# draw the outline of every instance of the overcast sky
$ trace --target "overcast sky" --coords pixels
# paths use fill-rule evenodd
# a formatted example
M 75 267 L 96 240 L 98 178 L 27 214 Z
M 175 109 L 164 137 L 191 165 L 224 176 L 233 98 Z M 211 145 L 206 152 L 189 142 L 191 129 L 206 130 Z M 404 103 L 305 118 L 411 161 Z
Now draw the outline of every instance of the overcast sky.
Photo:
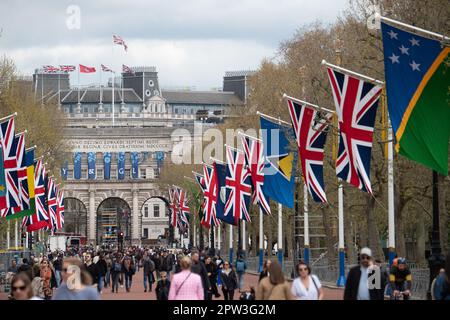
M 224 71 L 256 69 L 262 58 L 274 56 L 280 42 L 290 38 L 300 26 L 316 21 L 333 22 L 346 6 L 348 0 L 132 0 L 50 1 L 0 0 L 0 27 L 3 31 L 0 38 L 0 55 L 12 56 L 21 74 L 31 74 L 35 68 L 44 65 L 79 64 L 98 67 L 102 63 L 119 71 L 122 63 L 131 66 L 156 66 L 162 87 L 174 87 L 189 86 L 204 90 L 222 86 Z M 129 48 L 126 54 L 121 47 L 112 45 L 112 33 L 123 37 Z M 81 80 L 82 84 L 99 82 L 99 73 L 95 75 L 82 75 Z M 75 11 L 69 10 L 71 5 L 76 6 Z

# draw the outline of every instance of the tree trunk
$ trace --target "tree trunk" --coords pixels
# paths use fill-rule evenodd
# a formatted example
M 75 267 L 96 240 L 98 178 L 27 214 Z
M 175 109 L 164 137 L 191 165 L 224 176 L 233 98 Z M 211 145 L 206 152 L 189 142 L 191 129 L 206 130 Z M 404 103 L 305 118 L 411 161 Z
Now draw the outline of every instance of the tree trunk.
M 379 232 L 375 217 L 375 198 L 371 195 L 367 194 L 367 226 L 368 242 L 368 246 L 372 249 L 372 253 L 374 258 L 383 261 L 385 260 L 383 252 L 380 245 Z
M 259 213 L 254 215 L 253 220 L 251 224 L 251 247 L 253 254 L 254 257 L 256 257 L 258 253 L 259 245 L 258 238 L 259 240 Z
M 354 243 L 353 232 L 352 228 L 351 223 L 353 220 L 347 206 L 345 206 L 344 209 L 345 210 L 344 215 L 344 233 L 345 245 L 347 253 L 348 261 L 349 264 L 354 264 L 357 262 L 355 252 Z
M 439 174 L 438 175 L 438 183 L 439 193 L 438 198 L 439 196 L 439 214 L 440 220 L 439 218 L 440 228 L 440 239 L 442 252 L 445 256 L 449 249 L 448 243 L 449 229 L 449 213 L 446 207 L 446 186 L 445 177 Z
M 336 262 L 336 250 L 334 246 L 336 242 L 336 240 L 333 234 L 331 226 L 332 226 L 332 223 L 328 208 L 321 207 L 320 209 L 322 213 L 322 221 L 324 229 L 324 234 L 329 236 L 325 236 L 325 240 L 327 251 L 327 255 L 329 262 L 330 265 L 334 265 Z
M 425 254 L 425 247 L 427 235 L 425 225 L 425 220 L 423 214 L 418 214 L 416 222 L 416 245 L 415 250 L 416 248 L 416 262 L 420 264 L 425 263 L 426 263 Z
M 288 260 L 293 260 L 293 246 L 294 232 L 293 234 L 294 227 L 293 229 L 294 223 L 294 215 L 292 214 L 288 214 L 285 219 L 287 223 L 285 224 L 286 228 L 285 232 L 283 232 L 284 236 L 284 237 L 287 241 L 286 251 L 288 255 Z

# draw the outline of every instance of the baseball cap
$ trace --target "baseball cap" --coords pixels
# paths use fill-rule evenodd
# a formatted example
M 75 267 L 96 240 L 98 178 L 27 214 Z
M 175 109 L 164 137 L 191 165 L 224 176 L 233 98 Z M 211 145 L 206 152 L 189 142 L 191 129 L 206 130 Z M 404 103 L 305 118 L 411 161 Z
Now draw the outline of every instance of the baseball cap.
M 370 248 L 365 247 L 361 249 L 360 254 L 361 255 L 367 255 L 368 257 L 372 257 L 372 252 Z

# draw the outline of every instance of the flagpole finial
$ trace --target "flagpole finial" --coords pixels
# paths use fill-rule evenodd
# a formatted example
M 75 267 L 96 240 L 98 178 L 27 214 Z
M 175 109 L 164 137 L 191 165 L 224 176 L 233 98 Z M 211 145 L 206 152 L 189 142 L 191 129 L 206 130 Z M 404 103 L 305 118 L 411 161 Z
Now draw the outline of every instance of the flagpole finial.
M 282 98 L 285 99 L 289 96 L 285 93 L 284 92 Z
M 321 63 L 322 65 L 326 65 L 327 63 L 327 62 L 324 58 Z

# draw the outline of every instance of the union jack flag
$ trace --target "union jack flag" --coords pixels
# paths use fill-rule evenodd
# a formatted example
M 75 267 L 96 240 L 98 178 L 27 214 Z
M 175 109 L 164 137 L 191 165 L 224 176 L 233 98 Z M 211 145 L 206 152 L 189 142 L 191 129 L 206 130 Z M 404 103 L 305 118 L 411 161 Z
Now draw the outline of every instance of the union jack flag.
M 327 200 L 324 188 L 323 166 L 324 152 L 324 146 L 326 141 L 328 124 L 332 117 L 332 114 L 327 112 L 324 119 L 319 120 L 317 111 L 307 106 L 288 99 L 288 107 L 293 127 L 295 133 L 301 162 L 303 178 L 306 185 L 314 201 L 326 203 Z
M 203 192 L 205 188 L 205 181 L 203 175 L 199 174 L 200 173 L 193 172 L 194 177 L 196 181 L 199 185 L 202 191 Z
M 27 168 L 24 153 L 25 155 L 25 143 L 24 134 L 23 133 L 16 135 L 15 139 L 18 138 L 19 140 L 16 156 L 17 165 L 16 169 L 16 175 L 14 178 L 17 176 L 17 185 L 19 198 L 19 202 L 17 206 L 1 210 L 1 216 L 4 217 L 12 218 L 13 215 L 22 211 L 23 210 L 28 210 L 29 206 L 28 186 L 27 177 Z M 16 192 L 14 187 L 13 195 Z M 8 174 L 7 177 L 8 182 Z
M 52 177 L 48 177 L 47 190 L 47 196 L 48 214 L 50 218 L 48 222 L 48 228 L 46 229 L 53 231 L 56 229 L 57 221 L 57 201 L 56 186 Z
M 169 196 L 170 204 L 169 209 L 171 220 L 171 224 L 174 229 L 177 225 L 178 211 L 177 197 L 178 198 L 177 192 L 176 188 L 171 187 L 170 189 L 169 187 Z
M 235 152 L 229 147 L 227 147 L 226 154 L 227 159 L 226 192 L 225 215 L 226 216 L 230 214 L 234 217 L 234 225 L 238 225 L 240 219 L 250 222 L 249 208 L 252 191 L 251 184 L 251 178 L 250 171 L 245 163 L 245 154 L 242 152 Z
M 187 203 L 187 195 L 186 191 L 182 190 L 182 189 L 177 187 L 178 200 L 178 204 L 179 216 L 181 220 L 185 225 L 189 225 L 189 219 L 190 209 Z
M 44 66 L 43 67 L 44 72 L 49 73 L 53 73 L 58 71 L 61 70 L 56 67 L 50 65 L 46 65 Z
M 72 72 L 76 70 L 76 66 L 72 65 L 60 65 L 59 68 L 60 66 L 60 71 L 67 72 Z
M 219 221 L 216 214 L 216 206 L 218 194 L 218 187 L 216 175 L 213 167 L 203 164 L 204 172 L 204 178 L 205 188 L 203 193 L 204 197 L 203 212 L 203 216 L 201 221 L 202 225 L 208 228 L 219 225 Z
M 127 52 L 128 47 L 127 46 L 125 42 L 120 36 L 114 35 L 113 36 L 113 40 L 114 44 L 122 45 L 123 46 L 125 51 Z
M 132 74 L 134 74 L 134 71 L 129 67 L 125 65 L 122 65 L 122 69 L 123 73 Z
M 114 73 L 114 71 L 108 67 L 102 64 L 101 63 L 101 68 L 103 72 L 110 72 Z
M 45 172 L 45 168 L 42 162 L 42 159 L 39 159 L 35 165 L 34 181 L 35 185 L 35 214 L 28 216 L 23 219 L 22 226 L 27 226 L 27 232 L 35 231 L 44 228 L 48 226 L 48 222 L 49 218 L 48 213 L 46 209 L 46 196 L 44 182 Z
M 1 197 L 0 201 L 1 209 L 12 208 L 17 207 L 21 208 L 22 204 L 19 192 L 19 186 L 18 167 L 20 167 L 23 155 L 24 147 L 25 143 L 23 134 L 21 134 L 14 136 L 14 118 L 10 118 L 10 119 L 0 124 L 1 128 L 0 132 L 1 138 L 3 157 L 3 165 L 5 177 L 5 184 L 6 188 L 4 197 Z
M 257 139 L 253 139 L 247 136 L 242 136 L 242 141 L 245 157 L 246 163 L 250 171 L 252 184 L 253 188 L 252 201 L 254 204 L 258 204 L 265 214 L 271 215 L 269 198 L 265 196 L 262 190 L 262 186 L 264 185 L 264 174 L 265 160 L 263 150 L 263 146 L 262 141 Z
M 382 87 L 356 78 L 342 73 L 328 67 L 327 70 L 333 93 L 338 118 L 340 135 L 338 157 L 336 161 L 336 170 L 337 176 L 365 192 L 372 193 L 370 177 L 370 166 L 373 136 L 374 126 L 378 102 L 382 91 Z
M 57 192 L 57 201 L 56 228 L 59 229 L 63 229 L 64 225 L 64 193 L 62 190 L 58 189 Z

